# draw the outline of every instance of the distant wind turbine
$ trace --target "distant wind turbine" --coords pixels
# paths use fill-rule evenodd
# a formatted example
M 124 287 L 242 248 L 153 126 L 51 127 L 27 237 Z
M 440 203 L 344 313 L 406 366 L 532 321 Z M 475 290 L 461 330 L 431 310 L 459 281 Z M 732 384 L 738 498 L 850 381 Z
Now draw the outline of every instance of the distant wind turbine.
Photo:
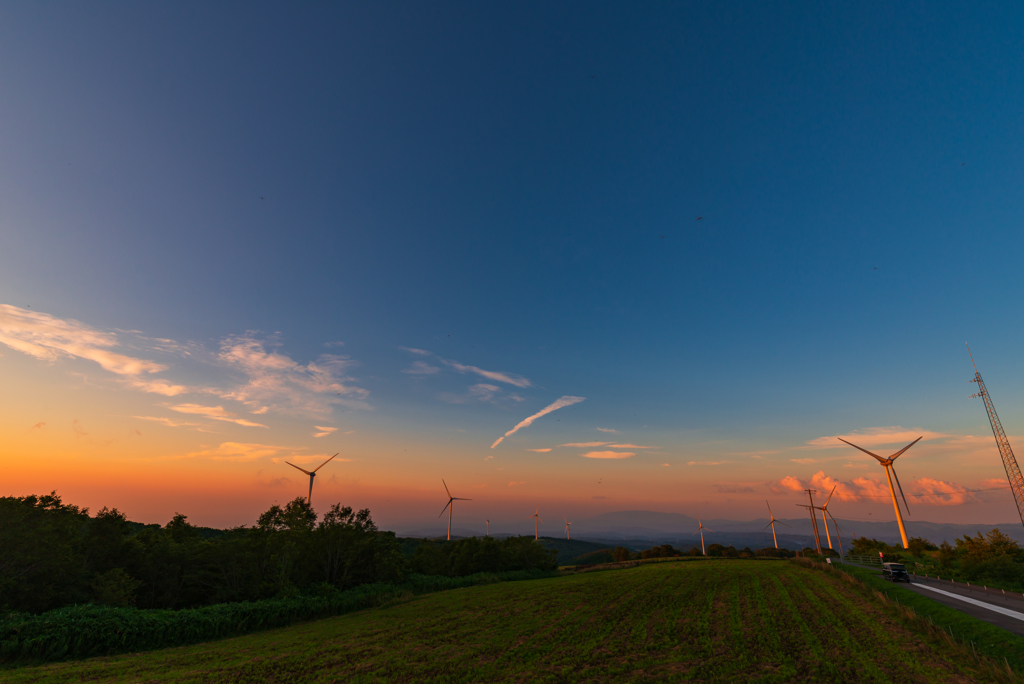
M 539 505 L 534 515 L 527 518 L 535 518 L 535 539 L 539 539 L 538 523 L 542 524 L 543 520 L 539 518 Z
M 309 476 L 309 491 L 307 499 L 307 505 L 311 505 L 311 495 L 316 472 L 339 454 L 337 453 L 312 471 L 308 471 L 289 462 L 285 462 Z
M 706 556 L 706 552 L 704 544 L 703 531 L 708 528 L 704 528 L 698 515 L 698 522 L 699 526 L 698 530 L 691 534 L 691 536 L 700 532 L 702 547 L 702 555 Z M 712 530 L 708 530 L 709 532 L 713 532 Z
M 449 513 L 447 539 L 450 541 L 453 504 L 451 503 L 455 500 L 470 500 L 472 499 L 460 498 L 451 496 L 450 492 L 447 487 L 443 479 L 442 482 L 449 497 L 449 501 L 439 515 L 439 519 L 447 509 Z
M 897 452 L 885 459 L 867 450 L 840 438 L 839 440 L 875 458 L 885 468 L 888 482 L 904 548 L 909 549 L 908 540 L 902 516 L 895 493 L 892 480 L 895 476 L 897 486 L 909 515 L 909 507 L 893 466 L 894 461 L 911 447 L 923 438 L 923 436 L 918 438 Z
M 572 523 L 567 520 L 568 519 L 564 517 L 564 519 L 566 523 L 565 532 L 566 530 L 566 536 L 567 540 L 569 539 L 569 535 L 570 527 Z
M 776 549 L 778 549 L 778 546 L 775 528 L 775 523 L 777 522 L 788 527 L 789 525 L 775 519 L 768 503 L 766 499 L 770 515 L 770 523 L 763 529 L 766 529 L 770 526 L 772 529 L 773 535 L 773 539 Z
M 486 529 L 486 536 L 490 537 L 489 536 L 489 519 L 485 521 L 487 526 Z

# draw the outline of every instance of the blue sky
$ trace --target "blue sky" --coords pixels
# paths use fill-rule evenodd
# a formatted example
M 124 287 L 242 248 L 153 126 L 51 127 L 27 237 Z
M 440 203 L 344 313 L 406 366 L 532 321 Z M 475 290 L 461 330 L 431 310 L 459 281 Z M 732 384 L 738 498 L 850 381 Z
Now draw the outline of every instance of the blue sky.
M 970 341 L 1010 432 L 1024 406 L 1018 311 L 1022 254 L 1022 9 L 1017 4 L 761 4 L 663 3 L 463 4 L 101 3 L 74 5 L 7 3 L 0 16 L 0 302 L 105 331 L 132 331 L 215 350 L 246 332 L 303 365 L 328 352 L 348 356 L 346 372 L 372 410 L 338 404 L 328 415 L 367 434 L 362 450 L 397 451 L 396 434 L 424 442 L 440 466 L 450 446 L 458 465 L 483 457 L 493 439 L 564 394 L 587 399 L 531 426 L 533 436 L 578 443 L 559 423 L 617 428 L 634 442 L 651 435 L 670 458 L 716 461 L 722 452 L 787 451 L 820 437 L 891 426 L 986 437 L 983 407 L 969 401 L 971 369 L 962 343 Z M 983 473 L 951 462 L 929 476 L 969 486 L 1002 473 L 993 447 Z M 0 348 L 22 382 L 44 382 L 39 358 Z M 444 360 L 530 379 L 524 388 L 456 370 Z M 430 351 L 435 374 L 402 373 L 418 358 L 401 347 Z M 210 369 L 179 364 L 180 382 L 203 383 Z M 784 457 L 776 474 L 810 478 Z M 695 484 L 738 477 L 736 464 Z M 990 514 L 1014 519 L 1013 501 Z

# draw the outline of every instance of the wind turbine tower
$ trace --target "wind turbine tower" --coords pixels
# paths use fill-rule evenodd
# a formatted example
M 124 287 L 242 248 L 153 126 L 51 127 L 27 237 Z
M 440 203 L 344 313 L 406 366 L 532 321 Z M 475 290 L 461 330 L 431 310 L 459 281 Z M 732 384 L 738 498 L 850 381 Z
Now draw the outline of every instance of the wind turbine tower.
M 769 524 L 765 527 L 763 531 L 767 529 L 769 526 L 772 528 L 774 545 L 777 550 L 778 548 L 775 526 L 777 522 L 788 527 L 788 524 L 784 523 L 775 519 L 768 503 L 766 499 L 770 515 L 770 520 Z
M 311 495 L 316 472 L 339 454 L 337 453 L 312 471 L 308 471 L 287 461 L 286 463 L 299 470 L 309 476 L 309 492 L 307 498 L 307 505 L 311 505 Z
M 841 441 L 875 458 L 885 468 L 888 482 L 904 548 L 909 549 L 908 540 L 903 519 L 893 485 L 894 477 L 909 515 L 909 507 L 893 466 L 894 461 L 901 455 L 924 437 L 918 438 L 897 452 L 885 459 L 867 450 L 840 438 Z
M 706 556 L 706 552 L 704 542 L 703 531 L 708 528 L 704 528 L 700 519 L 698 515 L 698 523 L 699 525 L 698 530 L 690 534 L 696 534 L 698 531 L 700 534 L 702 546 L 702 555 Z M 708 530 L 709 532 L 713 532 L 712 530 Z
M 543 524 L 543 520 L 539 518 L 539 505 L 534 515 L 527 518 L 531 518 L 535 519 L 535 540 L 539 539 L 539 533 L 538 522 Z
M 486 523 L 486 536 L 490 537 L 489 536 L 489 519 L 485 521 Z
M 439 515 L 440 518 L 447 509 L 449 513 L 447 539 L 450 541 L 453 505 L 451 504 L 455 500 L 472 500 L 470 499 L 452 497 L 449 490 L 447 488 L 446 483 L 442 480 L 444 486 L 449 497 L 449 501 Z
M 564 518 L 566 525 L 565 529 L 566 533 L 566 539 L 569 540 L 569 535 L 570 527 L 572 523 L 567 520 L 568 519 L 564 517 Z
M 978 393 L 971 398 L 983 398 L 997 445 L 1022 523 L 1024 523 L 1024 479 L 1013 452 L 994 407 L 993 403 L 971 354 L 971 359 L 975 369 L 975 378 L 970 381 L 978 384 Z

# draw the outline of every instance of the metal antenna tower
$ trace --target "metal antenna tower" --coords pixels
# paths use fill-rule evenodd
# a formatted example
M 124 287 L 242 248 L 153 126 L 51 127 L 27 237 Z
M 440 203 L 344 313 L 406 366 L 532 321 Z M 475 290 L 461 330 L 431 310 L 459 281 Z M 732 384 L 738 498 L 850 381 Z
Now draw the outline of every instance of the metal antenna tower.
M 970 381 L 978 384 L 978 394 L 971 395 L 973 399 L 979 397 L 984 400 L 991 426 L 1004 467 L 1022 522 L 1024 524 L 1024 479 L 1004 430 L 999 419 L 990 396 L 973 359 L 973 355 L 967 345 L 975 371 L 975 377 Z

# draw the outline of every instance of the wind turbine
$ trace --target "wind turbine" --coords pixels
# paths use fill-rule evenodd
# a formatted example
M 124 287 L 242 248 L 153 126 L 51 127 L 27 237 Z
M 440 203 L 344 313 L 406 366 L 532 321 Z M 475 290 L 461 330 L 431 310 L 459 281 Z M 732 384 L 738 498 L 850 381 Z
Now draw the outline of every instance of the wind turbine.
M 844 558 L 844 553 L 841 541 L 841 531 L 837 521 L 827 509 L 828 501 L 825 504 L 821 509 L 823 513 L 823 519 L 826 514 L 832 519 L 837 531 L 837 540 L 840 546 L 840 559 Z M 826 533 L 828 536 L 828 529 L 826 523 Z M 829 547 L 832 548 L 831 543 L 829 538 Z M 829 499 L 831 499 L 831 493 Z
M 822 513 L 824 527 L 825 527 L 827 542 L 830 550 L 833 548 L 832 545 L 826 516 L 831 514 L 827 511 L 827 507 L 838 485 L 835 485 L 824 505 L 820 509 Z M 838 524 L 837 527 L 837 533 L 838 531 Z
M 452 497 L 443 479 L 442 481 L 444 486 L 449 497 L 449 501 L 439 515 L 439 519 L 447 509 L 449 512 L 448 529 L 447 538 L 450 542 L 451 527 L 453 506 L 452 503 L 455 500 L 472 500 L 470 499 Z
M 535 518 L 535 540 L 539 539 L 538 526 L 538 521 L 543 524 L 543 520 L 539 518 L 539 505 L 534 515 L 527 518 Z
M 895 493 L 892 481 L 894 476 L 909 515 L 909 507 L 893 466 L 894 461 L 911 447 L 923 438 L 923 436 L 918 438 L 897 452 L 885 459 L 867 450 L 840 438 L 841 441 L 875 458 L 885 468 L 888 482 L 901 535 L 904 548 L 909 549 L 908 540 L 902 516 Z
M 699 529 L 690 535 L 697 534 L 695 533 L 700 532 L 702 547 L 702 555 L 706 555 L 706 551 L 704 545 L 703 531 L 708 528 L 704 528 L 698 515 L 698 521 L 699 525 Z M 712 530 L 708 530 L 709 532 L 713 532 Z
M 567 541 L 569 538 L 569 529 L 572 523 L 567 520 L 568 519 L 564 517 L 564 519 L 566 523 L 566 529 L 565 527 Z
M 486 529 L 487 530 L 486 535 L 487 536 L 489 537 L 489 519 L 485 521 L 487 526 Z
M 773 535 L 773 539 L 776 549 L 778 549 L 777 539 L 776 534 L 775 527 L 775 523 L 777 522 L 782 525 L 789 526 L 788 524 L 782 522 L 775 519 L 768 503 L 766 499 L 766 503 L 768 506 L 770 514 L 770 522 L 763 530 L 768 528 L 770 526 L 772 529 Z
M 285 462 L 309 476 L 309 491 L 307 499 L 307 505 L 311 505 L 311 495 L 316 472 L 339 454 L 337 453 L 312 471 L 308 471 L 289 462 Z

